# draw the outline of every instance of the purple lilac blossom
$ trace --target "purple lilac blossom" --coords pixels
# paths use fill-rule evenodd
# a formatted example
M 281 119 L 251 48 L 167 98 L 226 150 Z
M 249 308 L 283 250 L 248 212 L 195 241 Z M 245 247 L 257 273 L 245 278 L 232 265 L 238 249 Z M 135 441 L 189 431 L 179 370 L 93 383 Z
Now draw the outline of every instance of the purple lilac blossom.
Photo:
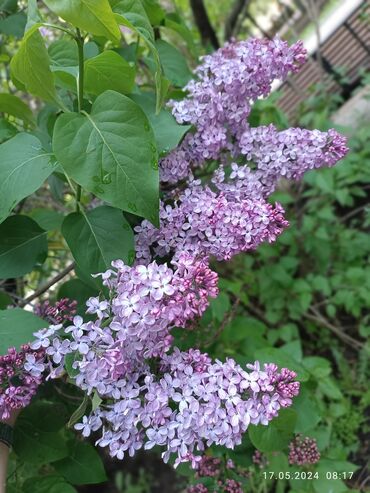
M 0 356 L 0 420 L 4 420 L 9 418 L 12 411 L 18 410 L 28 405 L 35 394 L 41 382 L 44 369 L 44 350 L 42 347 L 36 350 L 31 349 L 29 345 L 23 345 L 18 352 L 15 348 L 9 348 L 7 354 Z
M 50 301 L 47 300 L 39 304 L 35 305 L 34 312 L 36 315 L 48 321 L 52 324 L 60 324 L 66 321 L 71 321 L 73 317 L 76 313 L 77 301 L 67 298 L 63 298 L 53 303 L 55 304 L 50 304 Z
M 198 463 L 197 468 L 196 477 L 216 477 L 220 475 L 221 469 L 221 459 L 217 457 L 207 456 L 208 455 L 203 455 Z
M 200 483 L 198 484 L 187 487 L 186 493 L 209 493 L 209 492 L 208 488 L 204 485 Z
M 155 228 L 149 221 L 145 220 L 136 229 L 136 241 L 137 261 L 142 262 L 150 261 L 153 252 L 155 257 L 163 257 L 171 253 L 176 257 L 179 253 L 185 251 L 195 256 L 214 257 L 219 260 L 229 260 L 233 255 L 257 248 L 264 241 L 273 242 L 288 224 L 283 215 L 285 210 L 278 204 L 271 205 L 262 197 L 258 198 L 250 197 L 246 194 L 238 198 L 233 194 L 225 191 L 215 192 L 208 186 L 202 186 L 199 180 L 194 180 L 173 205 L 161 205 L 160 216 L 161 225 L 159 229 Z
M 101 320 L 81 324 L 78 316 L 74 318 L 75 325 L 67 328 L 72 337 L 65 346 L 64 354 L 74 352 L 76 356 L 73 366 L 78 372 L 75 383 L 88 393 L 97 392 L 104 401 L 98 409 L 75 426 L 86 436 L 103 428 L 97 444 L 108 447 L 111 456 L 121 459 L 128 453 L 131 457 L 140 448 L 149 449 L 156 445 L 164 448 L 163 459 L 166 463 L 172 453 L 176 456 L 175 465 L 189 460 L 195 468 L 201 459 L 204 449 L 214 444 L 232 448 L 241 443 L 242 437 L 250 424 L 266 424 L 277 415 L 280 408 L 292 405 L 292 398 L 299 393 L 299 383 L 295 381 L 296 374 L 287 369 L 279 370 L 274 364 L 264 365 L 262 370 L 258 362 L 243 368 L 230 359 L 223 363 L 219 361 L 212 362 L 211 358 L 197 350 L 182 352 L 176 348 L 169 354 L 162 354 L 157 372 L 153 373 L 149 360 L 141 352 L 146 343 L 146 336 L 142 344 L 138 336 L 133 349 L 128 345 L 131 341 L 122 337 L 125 327 L 118 328 L 113 320 L 104 330 L 100 327 Z M 58 366 L 60 362 L 60 345 L 55 345 L 55 332 L 46 350 L 50 363 Z M 139 267 L 134 268 L 142 278 L 147 279 L 148 271 Z M 132 276 L 132 283 L 139 279 Z M 115 282 L 109 278 L 106 283 Z
M 299 434 L 294 439 L 289 445 L 289 463 L 298 465 L 303 466 L 317 463 L 320 459 L 320 453 L 318 449 L 316 440 L 312 438 L 308 437 L 304 437 Z
M 278 38 L 272 40 L 251 39 L 246 41 L 226 43 L 224 47 L 218 50 L 214 54 L 203 57 L 195 73 L 198 79 L 190 81 L 185 88 L 189 94 L 183 101 L 172 101 L 168 104 L 173 107 L 173 114 L 179 123 L 191 124 L 196 128 L 195 133 L 188 134 L 180 146 L 160 162 L 161 181 L 173 183 L 188 176 L 190 168 L 201 166 L 207 159 L 218 159 L 223 150 L 230 148 L 230 142 L 240 134 L 246 124 L 246 120 L 250 112 L 252 103 L 259 97 L 269 95 L 272 82 L 276 79 L 284 80 L 289 72 L 296 72 L 306 59 L 306 51 L 300 41 L 291 46 Z

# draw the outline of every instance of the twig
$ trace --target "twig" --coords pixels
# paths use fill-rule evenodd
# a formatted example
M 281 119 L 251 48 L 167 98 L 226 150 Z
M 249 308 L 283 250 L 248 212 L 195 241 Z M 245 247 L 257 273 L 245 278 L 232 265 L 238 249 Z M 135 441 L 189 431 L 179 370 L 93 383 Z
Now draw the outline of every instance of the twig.
M 318 323 L 332 331 L 335 334 L 344 342 L 356 350 L 360 350 L 365 346 L 361 343 L 344 332 L 339 328 L 330 323 L 326 318 L 324 318 L 320 312 L 311 307 L 310 309 L 309 309 L 311 313 L 306 313 L 305 316 L 307 318 Z
M 19 304 L 20 308 L 25 306 L 32 301 L 40 296 L 54 285 L 57 283 L 72 271 L 75 267 L 75 262 L 73 262 L 68 266 L 61 272 L 49 281 L 43 286 L 38 289 L 31 295 L 23 300 L 24 301 Z
M 205 346 L 208 346 L 214 342 L 219 336 L 223 331 L 228 324 L 232 321 L 236 313 L 238 307 L 240 303 L 240 298 L 237 298 L 231 309 L 224 317 L 220 325 L 217 330 L 208 341 L 205 342 Z
M 229 16 L 226 20 L 225 27 L 225 40 L 229 40 L 233 36 L 235 28 L 237 24 L 239 16 L 242 14 L 243 10 L 247 7 L 250 2 L 249 0 L 235 0 L 234 5 L 231 11 Z
M 340 222 L 344 222 L 354 216 L 361 212 L 366 210 L 368 207 L 370 211 L 370 207 L 369 204 L 366 204 L 354 209 L 347 214 L 343 216 L 340 218 Z

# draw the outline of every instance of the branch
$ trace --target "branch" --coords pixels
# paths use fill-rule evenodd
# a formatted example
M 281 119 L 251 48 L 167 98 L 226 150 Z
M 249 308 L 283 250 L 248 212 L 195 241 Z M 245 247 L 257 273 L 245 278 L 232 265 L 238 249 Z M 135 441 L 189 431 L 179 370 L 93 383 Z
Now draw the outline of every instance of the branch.
M 220 46 L 217 36 L 210 22 L 203 0 L 190 0 L 190 4 L 194 18 L 196 24 L 200 34 L 202 41 L 202 45 L 207 46 L 210 42 L 214 49 L 218 49 Z
M 315 309 L 311 307 L 310 310 L 311 313 L 306 313 L 304 316 L 308 319 L 317 323 L 329 329 L 335 334 L 344 342 L 348 345 L 357 350 L 363 349 L 363 344 L 350 336 L 343 331 L 339 328 L 330 323 L 327 319 L 323 317 L 321 313 Z
M 54 285 L 57 283 L 72 271 L 75 267 L 75 262 L 73 262 L 68 266 L 61 272 L 49 281 L 43 286 L 38 289 L 31 295 L 23 300 L 19 305 L 20 307 L 24 307 L 25 306 L 32 301 L 40 296 Z
M 238 19 L 240 15 L 248 5 L 250 2 L 250 0 L 236 0 L 230 14 L 226 21 L 225 28 L 225 40 L 229 40 L 233 36 L 237 23 Z

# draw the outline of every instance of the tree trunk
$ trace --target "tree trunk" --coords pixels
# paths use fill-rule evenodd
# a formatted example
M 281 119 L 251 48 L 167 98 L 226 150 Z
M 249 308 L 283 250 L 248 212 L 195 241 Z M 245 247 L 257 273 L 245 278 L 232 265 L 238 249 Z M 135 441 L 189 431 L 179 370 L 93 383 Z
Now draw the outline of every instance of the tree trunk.
M 190 0 L 190 3 L 194 18 L 196 24 L 201 36 L 202 43 L 205 47 L 210 43 L 214 49 L 218 49 L 220 47 L 218 39 L 216 34 L 210 22 L 203 0 Z

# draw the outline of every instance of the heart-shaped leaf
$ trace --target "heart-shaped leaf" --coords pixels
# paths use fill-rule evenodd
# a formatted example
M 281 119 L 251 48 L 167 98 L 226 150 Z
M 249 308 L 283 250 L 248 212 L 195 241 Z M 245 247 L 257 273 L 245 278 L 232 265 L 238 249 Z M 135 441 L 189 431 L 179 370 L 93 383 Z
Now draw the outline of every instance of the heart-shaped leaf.
M 117 209 L 107 206 L 102 206 L 89 211 L 85 214 L 79 213 L 73 213 L 66 217 L 62 226 L 62 232 L 79 267 L 86 273 L 91 274 L 104 271 L 111 267 L 112 260 L 122 259 L 127 263 L 132 263 L 134 255 L 134 242 L 133 233 L 130 226 L 125 219 L 121 211 Z
M 61 106 L 63 106 L 56 93 L 53 75 L 50 69 L 50 62 L 47 50 L 42 37 L 38 30 L 41 24 L 35 24 L 32 28 L 27 31 L 16 53 L 12 59 L 10 66 L 12 76 L 26 88 L 28 92 L 49 102 L 53 102 Z
M 19 277 L 31 271 L 36 263 L 45 261 L 47 253 L 47 234 L 37 223 L 27 216 L 19 215 L 15 215 L 6 219 L 0 226 L 0 279 L 13 278 Z
M 2 93 L 0 96 L 0 112 L 13 116 L 24 121 L 28 125 L 34 125 L 35 123 L 34 118 L 32 112 L 28 106 L 20 99 L 16 95 L 6 93 Z
M 27 311 L 19 308 L 13 308 L 15 309 L 1 310 L 0 313 L 0 354 L 5 354 L 9 348 L 14 347 L 17 349 L 23 344 L 31 342 L 35 339 L 33 333 L 49 325 L 47 322 Z
M 89 93 L 98 95 L 109 89 L 122 93 L 127 94 L 131 92 L 134 86 L 136 69 L 132 66 L 116 52 L 108 50 L 95 57 L 90 59 L 85 62 L 85 90 Z
M 53 138 L 53 147 L 58 160 L 68 174 L 83 187 L 114 206 L 144 217 L 158 225 L 159 189 L 157 154 L 154 134 L 147 118 L 139 106 L 130 99 L 114 91 L 106 91 L 95 100 L 90 114 L 69 113 L 61 115 L 56 122 Z
M 35 192 L 43 183 L 53 171 L 55 168 L 51 160 L 51 154 L 46 154 L 41 147 L 40 141 L 35 137 L 29 134 L 24 133 L 20 133 L 0 146 L 0 223 L 7 217 L 16 204 L 29 195 Z
M 119 41 L 121 34 L 113 14 L 108 0 L 44 0 L 44 3 L 56 14 L 74 26 L 98 36 L 103 36 L 114 41 Z
M 169 111 L 163 108 L 157 114 L 156 110 L 155 93 L 143 93 L 141 94 L 133 94 L 129 97 L 134 100 L 143 110 L 147 116 L 150 122 L 154 132 L 156 140 L 158 152 L 159 154 L 166 153 L 173 149 L 177 146 L 191 126 L 189 125 L 179 125 Z

